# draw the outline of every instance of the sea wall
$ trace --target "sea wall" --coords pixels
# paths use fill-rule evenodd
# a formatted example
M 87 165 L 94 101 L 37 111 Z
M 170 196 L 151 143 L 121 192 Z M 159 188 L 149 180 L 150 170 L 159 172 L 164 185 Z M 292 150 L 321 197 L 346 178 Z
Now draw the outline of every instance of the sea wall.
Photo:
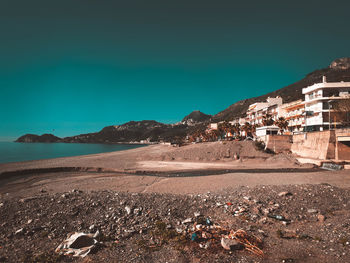
M 295 154 L 302 157 L 318 159 L 335 159 L 335 131 L 322 131 L 318 132 L 311 132 L 304 134 L 293 135 L 293 142 L 291 146 L 291 151 Z

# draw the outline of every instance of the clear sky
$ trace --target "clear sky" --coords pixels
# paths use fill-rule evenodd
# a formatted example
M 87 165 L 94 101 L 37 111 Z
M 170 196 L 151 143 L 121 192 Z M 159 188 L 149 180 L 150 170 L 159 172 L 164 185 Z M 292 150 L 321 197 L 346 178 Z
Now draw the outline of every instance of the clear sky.
M 120 124 L 132 120 L 152 119 L 168 123 L 179 121 L 193 110 L 200 110 L 208 114 L 215 114 L 239 100 L 260 95 L 283 87 L 300 79 L 313 70 L 326 67 L 336 58 L 350 56 L 350 1 L 266 1 L 175 0 L 148 1 L 142 0 L 0 0 L 0 140 L 11 140 L 26 133 L 53 133 L 59 137 L 97 131 L 108 125 Z

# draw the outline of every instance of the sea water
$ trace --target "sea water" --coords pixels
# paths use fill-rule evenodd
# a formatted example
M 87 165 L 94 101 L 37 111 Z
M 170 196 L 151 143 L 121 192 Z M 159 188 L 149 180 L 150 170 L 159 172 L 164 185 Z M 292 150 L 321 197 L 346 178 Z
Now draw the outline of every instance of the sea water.
M 0 142 L 0 163 L 16 162 L 45 159 L 53 158 L 74 156 L 92 154 L 116 151 L 126 150 L 141 147 L 146 145 L 128 144 L 104 144 L 70 143 L 27 143 L 5 142 Z

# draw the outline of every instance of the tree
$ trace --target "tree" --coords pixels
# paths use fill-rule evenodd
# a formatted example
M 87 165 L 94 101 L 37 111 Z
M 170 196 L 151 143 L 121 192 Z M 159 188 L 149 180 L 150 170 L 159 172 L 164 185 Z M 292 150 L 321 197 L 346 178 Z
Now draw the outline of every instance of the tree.
M 344 113 L 344 117 L 346 117 L 341 120 L 344 126 L 349 126 L 350 122 L 350 98 L 346 98 L 348 99 L 337 100 L 339 101 L 333 101 L 332 105 L 334 109 L 340 112 Z
M 263 116 L 263 118 L 262 122 L 264 126 L 270 126 L 274 124 L 276 122 L 271 118 L 273 117 L 269 114 L 267 114 Z
M 245 133 L 245 137 L 251 136 L 252 138 L 252 125 L 248 122 L 246 122 L 241 128 Z
M 288 127 L 289 123 L 288 122 L 284 117 L 280 117 L 275 123 L 280 129 L 281 134 L 283 134 L 284 130 Z
M 236 137 L 240 135 L 241 127 L 242 126 L 238 123 L 235 123 L 232 127 L 232 133 L 234 133 Z
M 227 136 L 228 133 L 234 133 L 232 132 L 233 130 L 233 126 L 227 121 L 223 121 L 225 122 L 219 123 L 218 128 L 219 132 L 220 130 L 221 135 L 223 135 Z

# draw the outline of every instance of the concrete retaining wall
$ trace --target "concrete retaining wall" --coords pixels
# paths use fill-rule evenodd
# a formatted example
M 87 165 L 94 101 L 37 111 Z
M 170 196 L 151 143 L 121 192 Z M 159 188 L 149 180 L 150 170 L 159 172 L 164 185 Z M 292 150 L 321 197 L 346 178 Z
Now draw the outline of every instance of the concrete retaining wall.
M 293 142 L 291 147 L 291 151 L 296 154 L 302 157 L 320 159 L 335 159 L 335 131 L 323 131 L 321 132 L 311 132 L 304 134 L 293 135 Z
M 265 135 L 267 136 L 263 136 L 262 139 L 265 143 L 266 147 L 267 148 L 275 152 L 275 153 L 288 152 L 291 150 L 292 142 L 292 136 L 290 135 Z

